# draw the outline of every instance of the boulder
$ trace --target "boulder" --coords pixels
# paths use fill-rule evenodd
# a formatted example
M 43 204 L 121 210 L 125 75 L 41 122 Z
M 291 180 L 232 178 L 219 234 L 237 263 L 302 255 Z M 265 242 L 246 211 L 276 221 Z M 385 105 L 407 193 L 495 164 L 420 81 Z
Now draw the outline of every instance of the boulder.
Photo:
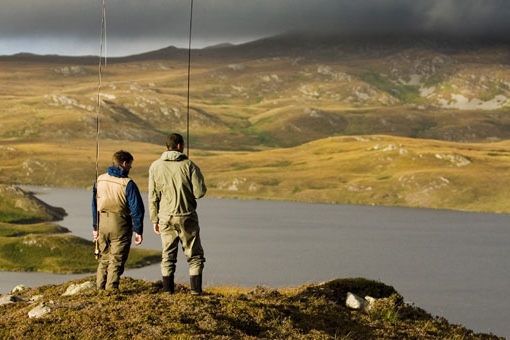
M 18 285 L 11 290 L 11 294 L 18 292 L 20 292 L 26 289 L 26 286 L 22 284 L 21 284 L 19 285 Z
M 35 295 L 31 297 L 30 298 L 29 300 L 33 302 L 37 301 L 43 298 L 45 296 L 41 295 Z
M 346 301 L 346 306 L 348 307 L 356 310 L 369 311 L 373 305 L 376 300 L 375 298 L 368 296 L 367 295 L 364 299 L 348 291 Z
M 48 306 L 43 302 L 40 304 L 31 310 L 30 310 L 28 314 L 29 318 L 40 318 L 47 314 L 51 312 L 51 308 Z
M 96 285 L 91 281 L 87 281 L 81 284 L 71 284 L 63 294 L 63 296 L 74 295 L 92 290 L 96 288 Z
M 19 302 L 23 300 L 23 299 L 15 295 L 7 294 L 9 295 L 3 295 L 0 299 L 0 306 L 13 303 Z

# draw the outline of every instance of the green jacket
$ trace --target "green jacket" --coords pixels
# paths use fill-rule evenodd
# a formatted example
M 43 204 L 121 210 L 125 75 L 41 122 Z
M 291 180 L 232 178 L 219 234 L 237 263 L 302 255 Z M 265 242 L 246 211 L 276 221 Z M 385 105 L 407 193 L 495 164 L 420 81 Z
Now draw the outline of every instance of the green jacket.
M 191 161 L 185 154 L 178 151 L 171 150 L 163 153 L 160 159 L 153 162 L 149 169 L 148 202 L 150 217 L 152 223 L 166 224 L 171 216 L 179 216 L 188 215 L 192 213 L 196 210 L 197 204 L 196 200 L 204 196 L 207 190 L 203 176 L 198 166 Z

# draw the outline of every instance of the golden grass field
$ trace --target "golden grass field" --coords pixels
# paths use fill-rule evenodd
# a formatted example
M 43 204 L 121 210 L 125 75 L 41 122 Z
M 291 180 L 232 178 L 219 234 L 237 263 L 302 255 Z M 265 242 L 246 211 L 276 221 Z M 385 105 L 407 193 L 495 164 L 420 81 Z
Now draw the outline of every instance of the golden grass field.
M 232 151 L 190 150 L 190 158 L 199 165 L 207 181 L 209 196 L 218 197 L 375 205 L 403 206 L 505 213 L 510 211 L 507 190 L 510 180 L 507 174 L 510 166 L 510 141 L 487 143 L 460 143 L 376 135 L 367 136 L 330 137 L 291 148 L 282 148 L 260 151 Z M 70 187 L 91 187 L 95 179 L 95 145 L 93 141 L 83 140 L 73 140 L 67 143 L 4 143 L 0 153 L 5 161 L 0 172 L 0 182 Z M 103 173 L 110 164 L 111 155 L 120 148 L 132 152 L 135 158 L 131 175 L 142 191 L 147 191 L 148 166 L 165 150 L 163 146 L 147 143 L 105 140 L 100 142 L 99 172 Z

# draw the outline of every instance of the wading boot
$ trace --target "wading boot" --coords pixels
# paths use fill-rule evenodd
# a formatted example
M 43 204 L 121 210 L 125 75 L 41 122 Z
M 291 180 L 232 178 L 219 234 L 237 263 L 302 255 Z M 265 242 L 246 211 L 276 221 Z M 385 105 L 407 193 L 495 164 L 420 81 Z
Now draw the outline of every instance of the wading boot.
M 200 274 L 201 275 L 196 275 L 190 276 L 190 280 L 191 292 L 192 295 L 198 295 L 202 294 L 202 275 Z
M 162 279 L 163 286 L 162 291 L 170 294 L 174 294 L 174 279 L 173 275 L 169 276 L 163 276 Z

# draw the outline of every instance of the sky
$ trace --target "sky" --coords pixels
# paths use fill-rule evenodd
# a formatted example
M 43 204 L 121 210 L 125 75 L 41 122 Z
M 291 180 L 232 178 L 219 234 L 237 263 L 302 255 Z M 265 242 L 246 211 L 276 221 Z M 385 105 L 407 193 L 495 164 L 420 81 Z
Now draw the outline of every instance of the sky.
M 283 33 L 313 31 L 333 33 L 375 33 L 434 32 L 454 34 L 459 36 L 496 38 L 510 36 L 510 0 L 189 0 L 0 0 L 0 56 L 21 53 L 72 55 L 89 55 L 124 56 L 151 51 L 170 46 L 189 47 L 191 13 L 191 48 L 200 48 L 221 43 L 237 44 Z M 103 11 L 103 1 L 105 6 L 105 38 L 101 39 Z M 105 42 L 101 50 L 101 41 Z

